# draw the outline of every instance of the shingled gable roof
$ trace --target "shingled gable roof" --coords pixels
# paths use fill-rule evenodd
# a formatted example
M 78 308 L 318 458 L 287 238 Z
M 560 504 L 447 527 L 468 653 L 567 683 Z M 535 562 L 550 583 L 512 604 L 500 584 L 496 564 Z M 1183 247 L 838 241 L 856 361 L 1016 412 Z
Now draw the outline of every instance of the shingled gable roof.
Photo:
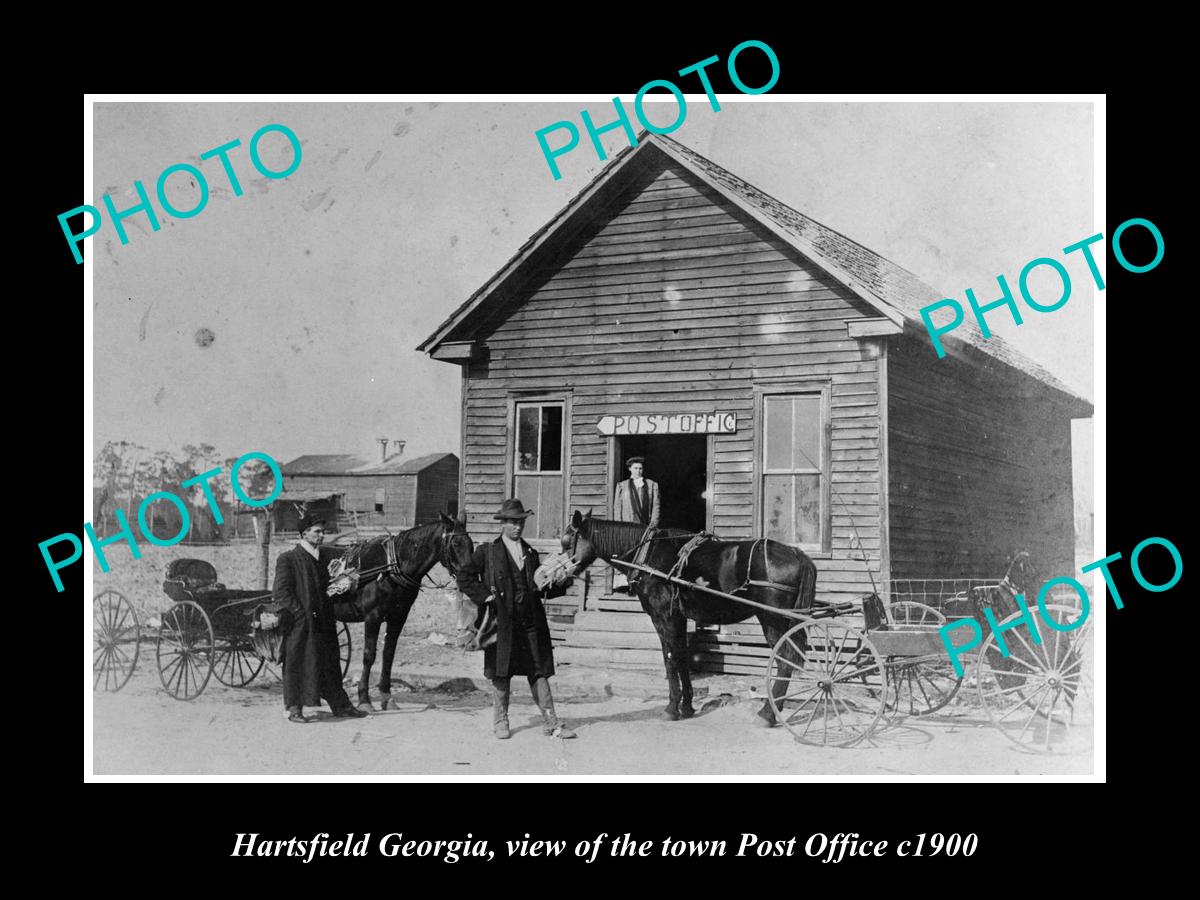
M 366 464 L 366 460 L 351 454 L 312 454 L 299 457 L 283 465 L 282 470 L 284 475 L 333 475 L 344 474 L 352 469 Z
M 390 459 L 382 463 L 369 464 L 354 469 L 348 474 L 357 475 L 391 475 L 418 474 L 433 465 L 447 458 L 457 459 L 455 454 L 444 452 L 406 459 L 398 458 Z
M 634 159 L 652 147 L 668 157 L 767 228 L 895 324 L 926 333 L 919 309 L 946 297 L 921 281 L 917 276 L 862 245 L 791 208 L 669 137 L 641 132 L 637 146 L 623 149 L 562 209 L 524 243 L 517 253 L 416 349 L 432 352 L 520 270 L 523 263 L 560 230 L 609 182 L 616 178 Z M 1068 397 L 1076 407 L 1090 415 L 1091 403 L 997 336 L 985 339 L 970 314 L 953 334 L 942 338 L 949 354 L 960 355 L 967 346 L 1037 380 Z M 931 364 L 938 362 L 932 346 L 928 347 Z

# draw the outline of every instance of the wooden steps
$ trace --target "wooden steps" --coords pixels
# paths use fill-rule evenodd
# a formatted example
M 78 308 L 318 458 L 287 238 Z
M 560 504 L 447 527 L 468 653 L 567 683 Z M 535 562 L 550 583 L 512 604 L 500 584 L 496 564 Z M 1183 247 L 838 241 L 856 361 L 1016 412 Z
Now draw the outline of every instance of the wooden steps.
M 588 665 L 603 668 L 617 668 L 662 671 L 663 665 L 661 649 L 605 648 L 560 646 L 554 650 L 556 663 Z

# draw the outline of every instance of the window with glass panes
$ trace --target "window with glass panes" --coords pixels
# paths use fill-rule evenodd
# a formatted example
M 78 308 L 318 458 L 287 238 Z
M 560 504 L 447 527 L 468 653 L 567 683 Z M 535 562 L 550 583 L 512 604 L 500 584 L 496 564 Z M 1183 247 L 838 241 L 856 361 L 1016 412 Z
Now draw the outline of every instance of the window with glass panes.
M 563 517 L 563 402 L 517 402 L 515 412 L 516 428 L 513 496 L 521 500 L 526 509 L 532 510 L 536 515 L 526 520 L 525 539 L 552 538 L 562 530 Z
M 762 534 L 766 537 L 807 550 L 823 550 L 827 543 L 828 514 L 825 497 L 825 480 L 828 476 L 829 455 L 826 424 L 827 393 L 822 390 L 792 393 L 764 394 L 762 400 L 762 430 L 761 489 Z

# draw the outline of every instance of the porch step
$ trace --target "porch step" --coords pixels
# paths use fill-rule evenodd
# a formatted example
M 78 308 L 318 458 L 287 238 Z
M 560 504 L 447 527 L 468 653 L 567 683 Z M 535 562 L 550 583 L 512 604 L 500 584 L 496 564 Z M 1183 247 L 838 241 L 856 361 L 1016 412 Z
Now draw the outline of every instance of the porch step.
M 584 648 L 617 648 L 659 650 L 661 646 L 658 636 L 653 631 L 648 632 L 571 629 L 566 635 L 565 646 Z
M 590 648 L 562 646 L 555 649 L 555 664 L 574 664 L 594 666 L 605 668 L 622 668 L 657 671 L 661 672 L 664 666 L 660 649 L 604 648 Z
M 571 625 L 572 629 L 588 631 L 615 631 L 657 634 L 651 618 L 640 610 L 637 614 L 592 610 L 577 613 Z M 689 632 L 695 631 L 695 623 L 689 620 L 686 627 Z
M 616 594 L 598 597 L 594 602 L 594 607 L 591 600 L 588 604 L 589 608 L 600 611 L 637 613 L 644 616 L 645 614 L 638 599 L 624 594 Z

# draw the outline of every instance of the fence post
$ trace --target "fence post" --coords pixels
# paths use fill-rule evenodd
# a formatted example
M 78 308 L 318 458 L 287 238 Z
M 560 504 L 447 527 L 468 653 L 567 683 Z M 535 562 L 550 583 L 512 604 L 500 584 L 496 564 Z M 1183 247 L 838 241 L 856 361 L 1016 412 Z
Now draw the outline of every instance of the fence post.
M 264 590 L 268 589 L 269 571 L 269 553 L 272 525 L 271 517 L 269 511 L 253 515 L 254 530 L 259 541 L 260 552 L 259 557 L 259 588 Z

